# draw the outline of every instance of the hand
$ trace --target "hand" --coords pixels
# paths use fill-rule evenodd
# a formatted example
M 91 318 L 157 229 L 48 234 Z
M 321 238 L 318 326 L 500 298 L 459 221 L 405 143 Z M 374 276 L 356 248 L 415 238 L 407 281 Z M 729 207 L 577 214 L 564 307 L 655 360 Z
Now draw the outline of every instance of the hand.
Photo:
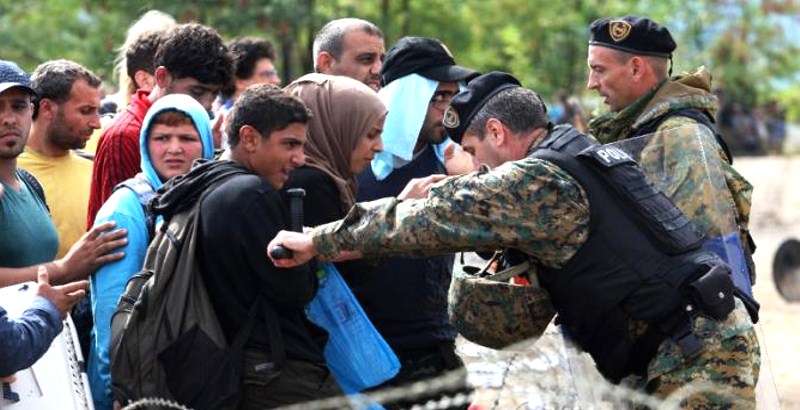
M 55 271 L 51 272 L 54 283 L 64 283 L 87 278 L 92 273 L 101 266 L 120 259 L 125 256 L 124 252 L 110 252 L 127 244 L 127 231 L 123 229 L 109 231 L 117 225 L 113 220 L 95 226 L 81 237 L 70 249 L 64 257 L 54 262 Z
M 397 198 L 402 200 L 409 199 L 417 199 L 426 197 L 431 187 L 431 186 L 448 177 L 447 175 L 439 174 L 435 174 L 422 178 L 415 178 L 410 181 L 399 195 L 397 195 Z
M 6 376 L 0 377 L 0 382 L 3 383 L 14 383 L 16 380 L 15 374 L 11 374 Z M 2 187 L 3 186 L 0 186 L 0 192 Z
M 298 266 L 307 262 L 319 254 L 313 244 L 310 234 L 288 231 L 280 231 L 272 241 L 268 245 L 267 252 L 276 267 L 287 268 Z M 279 245 L 291 250 L 293 254 L 292 258 L 286 259 L 274 259 L 270 254 L 273 248 Z
M 465 151 L 457 143 L 452 143 L 445 148 L 444 155 L 445 168 L 447 171 L 448 175 L 463 175 L 478 170 L 478 165 L 473 156 L 469 153 Z
M 4 188 L 2 184 L 0 184 L 0 199 L 2 199 L 4 192 Z
M 64 285 L 56 286 L 50 286 L 47 268 L 43 265 L 38 267 L 38 287 L 37 294 L 49 299 L 54 304 L 61 314 L 63 319 L 67 314 L 78 301 L 85 296 L 89 283 L 84 280 L 69 283 Z

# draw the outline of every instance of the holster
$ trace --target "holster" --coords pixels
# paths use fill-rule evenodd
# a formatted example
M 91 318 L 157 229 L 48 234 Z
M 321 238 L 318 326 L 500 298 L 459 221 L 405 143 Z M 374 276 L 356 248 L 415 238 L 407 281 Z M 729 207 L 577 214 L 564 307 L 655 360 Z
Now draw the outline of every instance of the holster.
M 727 264 L 715 264 L 710 270 L 693 282 L 689 284 L 689 298 L 691 302 L 698 310 L 698 312 L 719 321 L 724 320 L 735 307 L 734 296 L 734 285 L 731 276 L 731 271 Z

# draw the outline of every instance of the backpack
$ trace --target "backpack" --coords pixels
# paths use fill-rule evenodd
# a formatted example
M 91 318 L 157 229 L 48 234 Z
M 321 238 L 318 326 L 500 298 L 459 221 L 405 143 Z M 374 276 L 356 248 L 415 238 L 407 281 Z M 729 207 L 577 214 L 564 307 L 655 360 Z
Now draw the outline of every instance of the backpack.
M 156 193 L 151 184 L 145 179 L 143 175 L 139 174 L 122 182 L 115 186 L 114 191 L 124 188 L 130 189 L 136 196 L 138 201 L 141 206 L 144 213 L 146 226 L 149 240 L 153 239 L 155 235 L 155 214 L 149 209 L 148 205 Z
M 196 258 L 200 205 L 207 195 L 228 178 L 222 178 L 207 188 L 198 201 L 174 215 L 159 228 L 148 249 L 143 270 L 131 277 L 112 317 L 110 344 L 112 390 L 115 400 L 124 404 L 147 397 L 155 397 L 177 401 L 197 409 L 208 409 L 235 405 L 239 399 L 243 347 L 249 336 L 259 310 L 263 310 L 270 325 L 277 322 L 277 314 L 262 294 L 257 299 L 249 312 L 247 320 L 229 346 L 205 287 Z M 284 352 L 280 333 L 270 332 L 270 343 L 277 347 L 275 351 Z

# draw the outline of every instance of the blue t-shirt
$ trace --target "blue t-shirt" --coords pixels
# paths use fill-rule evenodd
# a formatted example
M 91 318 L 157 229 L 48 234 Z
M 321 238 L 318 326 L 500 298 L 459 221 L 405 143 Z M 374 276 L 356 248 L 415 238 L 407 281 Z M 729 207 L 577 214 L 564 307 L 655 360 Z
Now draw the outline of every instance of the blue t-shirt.
M 0 266 L 13 268 L 22 267 L 53 261 L 58 250 L 59 244 L 58 233 L 44 204 L 41 200 L 24 181 L 20 181 L 20 189 L 16 190 L 3 182 L 5 193 L 0 203 Z

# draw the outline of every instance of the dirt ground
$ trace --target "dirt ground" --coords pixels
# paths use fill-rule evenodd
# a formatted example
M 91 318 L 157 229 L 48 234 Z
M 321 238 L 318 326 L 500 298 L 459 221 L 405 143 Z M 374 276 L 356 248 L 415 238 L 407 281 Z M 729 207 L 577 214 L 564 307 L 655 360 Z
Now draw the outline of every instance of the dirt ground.
M 762 361 L 770 363 L 782 410 L 800 409 L 800 315 L 800 303 L 788 303 L 777 293 L 772 278 L 772 263 L 775 252 L 782 241 L 791 237 L 800 238 L 800 189 L 793 184 L 800 180 L 800 158 L 773 157 L 737 158 L 733 166 L 754 185 L 753 206 L 751 213 L 751 230 L 758 246 L 755 256 L 757 275 L 755 294 L 761 305 Z

